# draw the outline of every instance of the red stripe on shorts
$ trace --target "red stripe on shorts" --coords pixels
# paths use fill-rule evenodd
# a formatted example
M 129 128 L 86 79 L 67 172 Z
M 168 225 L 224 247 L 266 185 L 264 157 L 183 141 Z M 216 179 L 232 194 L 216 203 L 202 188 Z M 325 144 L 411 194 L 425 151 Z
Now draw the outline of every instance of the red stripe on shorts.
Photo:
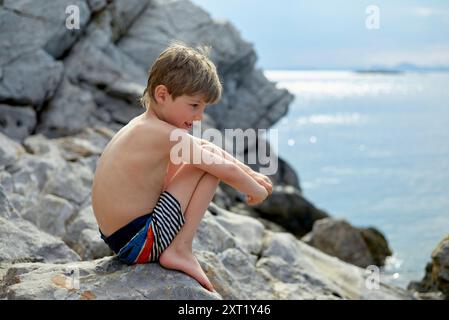
M 150 224 L 147 234 L 147 238 L 141 251 L 136 261 L 137 264 L 140 264 L 149 262 L 150 258 L 150 256 L 154 241 L 154 236 L 152 228 L 152 224 Z

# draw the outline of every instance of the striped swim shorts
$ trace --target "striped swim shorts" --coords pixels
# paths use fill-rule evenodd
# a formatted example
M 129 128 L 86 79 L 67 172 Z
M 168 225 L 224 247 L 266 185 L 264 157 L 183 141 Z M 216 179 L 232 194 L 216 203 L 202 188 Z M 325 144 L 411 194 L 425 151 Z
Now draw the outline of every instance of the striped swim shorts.
M 143 263 L 158 261 L 161 254 L 171 243 L 184 224 L 185 220 L 181 210 L 181 206 L 178 200 L 171 194 L 167 191 L 161 192 L 161 194 L 152 212 L 143 216 L 137 218 L 126 225 L 106 238 L 100 230 L 101 237 L 112 250 L 118 256 L 119 260 L 129 265 Z

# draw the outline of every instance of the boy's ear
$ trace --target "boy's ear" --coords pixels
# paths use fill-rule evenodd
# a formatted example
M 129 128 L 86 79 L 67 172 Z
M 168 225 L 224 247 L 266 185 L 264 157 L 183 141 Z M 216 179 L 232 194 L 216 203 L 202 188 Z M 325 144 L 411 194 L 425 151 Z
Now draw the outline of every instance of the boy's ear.
M 155 98 L 157 102 L 157 103 L 161 104 L 165 103 L 169 96 L 169 93 L 167 87 L 164 85 L 157 85 L 155 89 Z

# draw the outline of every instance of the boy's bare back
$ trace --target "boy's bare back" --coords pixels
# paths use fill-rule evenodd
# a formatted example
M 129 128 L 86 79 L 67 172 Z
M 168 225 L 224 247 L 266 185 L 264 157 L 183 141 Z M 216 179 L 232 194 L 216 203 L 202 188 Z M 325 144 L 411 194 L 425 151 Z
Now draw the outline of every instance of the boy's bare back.
M 99 226 L 104 235 L 108 236 L 136 218 L 152 211 L 163 189 L 169 162 L 170 145 L 166 141 L 168 124 L 145 113 L 134 118 L 120 130 L 116 134 L 107 145 L 98 161 L 92 187 L 92 207 Z

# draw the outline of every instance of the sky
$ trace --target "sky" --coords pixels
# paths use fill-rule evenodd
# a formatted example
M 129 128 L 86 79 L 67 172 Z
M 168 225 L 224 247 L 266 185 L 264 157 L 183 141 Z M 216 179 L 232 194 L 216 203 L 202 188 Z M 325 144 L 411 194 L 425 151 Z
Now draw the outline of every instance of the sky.
M 209 12 L 214 19 L 228 20 L 240 31 L 243 39 L 253 44 L 259 58 L 257 64 L 264 69 L 346 69 L 369 68 L 375 66 L 393 67 L 402 63 L 409 63 L 421 66 L 449 66 L 449 0 L 439 0 L 415 1 L 393 0 L 370 1 L 360 0 L 279 0 L 274 1 L 258 0 L 192 0 L 192 2 Z

